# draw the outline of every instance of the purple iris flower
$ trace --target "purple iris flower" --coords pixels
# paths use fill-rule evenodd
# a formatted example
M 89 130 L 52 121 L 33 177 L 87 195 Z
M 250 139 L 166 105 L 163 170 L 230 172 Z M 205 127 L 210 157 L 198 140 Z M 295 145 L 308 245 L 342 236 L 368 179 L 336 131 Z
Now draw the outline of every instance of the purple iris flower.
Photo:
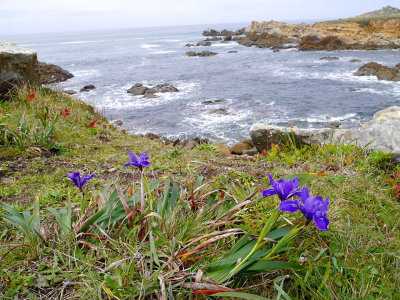
M 324 201 L 322 197 L 313 197 L 309 195 L 309 191 L 307 187 L 303 187 L 301 191 L 300 201 L 298 200 L 286 200 L 280 203 L 280 210 L 289 212 L 293 213 L 300 210 L 306 218 L 308 224 L 312 220 L 314 220 L 316 227 L 320 230 L 328 231 L 329 220 L 327 217 L 327 212 L 329 204 L 329 197 Z
M 278 194 L 279 197 L 281 201 L 287 200 L 288 199 L 294 196 L 299 196 L 301 193 L 300 189 L 298 186 L 298 177 L 294 178 L 293 180 L 289 180 L 285 181 L 284 179 L 280 179 L 276 182 L 272 177 L 271 175 L 268 175 L 270 179 L 270 183 L 272 186 L 272 188 L 263 191 L 263 196 L 272 196 L 270 195 Z
M 82 193 L 84 197 L 83 187 L 84 183 L 88 180 L 94 177 L 95 174 L 91 174 L 86 176 L 82 179 L 78 171 L 76 171 L 74 172 L 69 174 L 68 176 L 79 189 Z
M 130 165 L 133 165 L 137 167 L 138 167 L 141 171 L 143 167 L 146 167 L 150 165 L 150 162 L 147 161 L 149 158 L 148 154 L 149 150 L 148 148 L 145 154 L 141 153 L 139 154 L 139 158 L 138 158 L 131 152 L 129 152 L 129 155 L 131 159 L 131 161 L 129 161 L 125 164 L 123 168 L 124 168 Z

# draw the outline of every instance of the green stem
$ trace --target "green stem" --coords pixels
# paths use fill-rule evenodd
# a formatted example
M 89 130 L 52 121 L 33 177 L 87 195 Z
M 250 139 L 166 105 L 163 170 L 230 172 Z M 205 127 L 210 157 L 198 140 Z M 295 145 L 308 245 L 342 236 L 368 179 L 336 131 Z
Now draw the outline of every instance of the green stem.
M 141 208 L 140 210 L 142 214 L 144 213 L 145 209 L 145 198 L 143 177 L 144 175 L 143 176 L 143 171 L 142 169 L 141 176 Z
M 280 217 L 281 211 L 277 210 L 276 212 L 271 215 L 265 224 L 255 245 L 248 255 L 233 269 L 229 272 L 228 276 L 231 276 L 241 269 L 242 267 L 250 258 L 262 245 L 263 240 L 266 235 L 270 232 L 279 217 Z

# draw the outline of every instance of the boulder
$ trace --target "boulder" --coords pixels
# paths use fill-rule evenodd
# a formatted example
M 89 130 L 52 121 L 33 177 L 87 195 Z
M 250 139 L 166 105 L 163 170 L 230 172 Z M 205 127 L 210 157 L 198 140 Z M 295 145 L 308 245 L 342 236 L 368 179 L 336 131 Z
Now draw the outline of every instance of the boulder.
M 189 56 L 201 56 L 199 57 L 213 56 L 217 54 L 217 53 L 209 51 L 196 52 L 194 51 L 190 51 L 186 52 L 186 55 Z
M 223 39 L 220 37 L 214 36 L 210 38 L 206 38 L 204 41 L 219 41 Z
M 207 41 L 201 41 L 197 43 L 196 46 L 210 46 L 213 44 L 211 42 Z
M 231 152 L 228 146 L 225 144 L 215 142 L 215 143 L 211 144 L 214 145 L 219 151 L 219 152 L 221 155 L 226 157 L 231 155 Z
M 324 57 L 320 58 L 320 60 L 326 60 L 330 61 L 335 60 L 339 60 L 339 57 L 329 56 Z
M 165 83 L 159 84 L 153 87 L 147 87 L 140 83 L 137 83 L 129 89 L 128 88 L 127 92 L 137 96 L 138 95 L 143 95 L 144 98 L 157 98 L 158 96 L 154 94 L 156 93 L 177 92 L 179 91 L 177 88 L 172 85 L 168 83 Z
M 228 53 L 235 53 L 239 52 L 235 50 L 232 50 L 228 51 Z
M 94 85 L 90 84 L 91 85 L 85 85 L 85 86 L 81 88 L 80 92 L 86 92 L 92 90 L 94 90 L 96 87 Z
M 249 150 L 253 150 L 254 146 L 251 140 L 250 139 L 246 139 L 237 143 L 230 147 L 230 150 L 232 154 L 236 154 L 241 155 L 243 154 L 243 151 Z
M 77 93 L 76 91 L 72 90 L 65 90 L 62 92 L 66 93 L 64 94 L 73 95 Z
M 249 133 L 252 141 L 258 151 L 267 150 L 271 149 L 272 144 L 278 144 L 286 140 L 289 133 L 294 138 L 297 145 L 323 144 L 332 143 L 337 144 L 341 143 L 348 144 L 356 144 L 361 147 L 370 150 L 380 150 L 384 152 L 391 152 L 393 161 L 400 163 L 400 106 L 393 106 L 376 113 L 370 121 L 361 125 L 359 130 L 343 129 L 331 129 L 327 128 L 321 129 L 304 129 L 273 126 L 266 123 L 257 123 L 252 125 Z
M 227 109 L 225 108 L 218 108 L 213 110 L 212 110 L 208 113 L 212 114 L 225 115 L 229 115 L 229 113 Z
M 395 65 L 394 68 L 399 69 L 400 71 L 400 63 L 399 63 Z
M 147 87 L 143 86 L 143 84 L 137 83 L 129 89 L 128 88 L 127 93 L 130 93 L 134 95 L 144 95 L 148 89 Z
M 206 100 L 202 102 L 202 104 L 209 105 L 214 104 L 221 103 L 225 101 L 224 99 L 217 99 L 215 100 Z
M 198 56 L 204 57 L 208 56 L 212 56 L 217 55 L 217 53 L 209 51 L 203 51 L 200 53 L 198 53 Z
M 227 35 L 226 37 L 225 35 L 224 41 L 231 41 L 232 39 L 232 35 Z
M 164 83 L 156 86 L 155 89 L 156 91 L 161 93 L 172 92 L 178 92 L 179 90 L 175 87 L 172 85 L 168 83 Z
M 378 80 L 399 81 L 400 81 L 400 74 L 399 69 L 395 68 L 391 68 L 374 62 L 370 62 L 368 63 L 363 65 L 352 75 L 359 76 L 370 76 L 374 75 L 376 76 Z
M 193 47 L 196 45 L 189 43 L 184 46 L 188 47 Z
M 33 84 L 40 85 L 40 78 L 39 65 L 37 59 L 37 54 L 35 51 L 17 46 L 15 43 L 7 42 L 0 42 L 0 95 L 8 93 L 15 85 L 20 86 L 24 84 Z
M 349 62 L 353 63 L 357 63 L 362 61 L 358 59 L 352 59 L 350 60 L 349 61 Z
M 152 133 L 149 133 L 149 132 L 144 135 L 144 136 L 149 139 L 152 140 L 159 140 L 160 138 L 160 136 L 156 134 Z
M 215 30 L 211 28 L 209 28 L 205 30 L 202 33 L 203 36 L 216 36 L 221 35 L 221 32 Z
M 74 77 L 74 75 L 68 71 L 56 65 L 42 62 L 39 62 L 40 77 L 42 84 L 50 84 L 55 83 L 62 82 Z

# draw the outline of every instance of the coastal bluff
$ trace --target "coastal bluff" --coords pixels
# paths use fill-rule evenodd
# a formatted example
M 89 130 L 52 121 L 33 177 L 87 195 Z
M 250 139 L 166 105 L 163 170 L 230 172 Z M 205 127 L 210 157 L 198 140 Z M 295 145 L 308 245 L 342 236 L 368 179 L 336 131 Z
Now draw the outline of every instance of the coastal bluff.
M 0 42 L 0 95 L 5 94 L 13 88 L 14 86 L 24 84 L 41 84 L 39 65 L 37 58 L 37 54 L 35 51 L 17 46 L 15 43 L 9 42 Z
M 245 28 L 244 32 L 245 36 L 238 39 L 238 43 L 245 46 L 256 46 L 261 48 L 274 47 L 279 47 L 288 44 L 297 44 L 298 49 L 302 51 L 331 50 L 342 50 L 353 49 L 364 50 L 387 49 L 395 49 L 400 48 L 400 19 L 392 19 L 388 20 L 381 20 L 371 21 L 366 24 L 355 22 L 321 22 L 313 24 L 293 24 L 274 21 L 264 22 L 253 21 L 250 26 Z

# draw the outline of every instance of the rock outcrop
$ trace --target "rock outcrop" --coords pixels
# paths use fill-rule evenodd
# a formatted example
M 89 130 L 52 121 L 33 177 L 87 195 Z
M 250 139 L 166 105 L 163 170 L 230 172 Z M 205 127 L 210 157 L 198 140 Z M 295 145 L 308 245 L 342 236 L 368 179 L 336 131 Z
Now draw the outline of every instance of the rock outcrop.
M 153 87 L 147 87 L 140 83 L 137 83 L 129 89 L 128 88 L 127 92 L 136 96 L 141 95 L 146 98 L 154 98 L 158 97 L 154 94 L 159 93 L 174 92 L 178 92 L 179 90 L 171 84 L 167 83 L 160 84 Z
M 213 52 L 209 51 L 196 52 L 194 51 L 190 51 L 186 52 L 186 55 L 189 56 L 197 56 L 204 57 L 217 55 L 218 53 Z
M 374 75 L 376 76 L 378 80 L 399 81 L 400 81 L 400 74 L 399 70 L 396 65 L 394 68 L 392 68 L 373 62 L 371 62 L 361 66 L 353 75 L 358 76 L 370 76 Z
M 252 125 L 249 133 L 252 141 L 258 151 L 267 150 L 271 149 L 273 144 L 278 144 L 284 141 L 289 135 L 294 138 L 297 145 L 323 144 L 332 142 L 336 144 L 340 143 L 349 144 L 356 144 L 370 150 L 379 150 L 392 153 L 392 159 L 397 162 L 400 162 L 400 107 L 396 106 L 392 106 L 374 114 L 372 120 L 360 126 L 360 130 L 340 129 L 332 129 L 328 128 L 322 129 L 304 129 L 273 126 L 266 123 L 257 123 Z
M 55 83 L 62 82 L 74 77 L 74 75 L 68 71 L 56 65 L 52 64 L 48 64 L 43 62 L 39 62 L 39 66 L 41 83 L 44 84 L 50 84 Z
M 96 87 L 94 85 L 90 84 L 88 85 L 86 85 L 80 89 L 80 92 L 88 92 L 88 91 L 96 89 Z
M 299 24 L 292 24 L 274 21 L 266 22 L 259 22 L 253 21 L 251 26 L 245 28 L 244 33 L 247 37 L 242 37 L 238 39 L 238 43 L 245 46 L 255 46 L 263 48 L 268 47 L 274 47 L 289 43 L 297 43 L 299 50 L 305 51 L 326 50 L 361 49 L 361 50 L 378 49 L 391 49 L 400 48 L 400 19 L 392 19 L 388 20 L 381 20 L 371 21 L 366 24 L 354 22 L 324 22 L 316 23 L 312 25 L 303 23 Z
M 7 93 L 15 86 L 19 86 L 25 84 L 35 84 L 40 85 L 40 80 L 39 65 L 37 59 L 37 53 L 32 50 L 23 48 L 18 46 L 14 43 L 8 42 L 0 42 L 0 95 L 3 95 Z

